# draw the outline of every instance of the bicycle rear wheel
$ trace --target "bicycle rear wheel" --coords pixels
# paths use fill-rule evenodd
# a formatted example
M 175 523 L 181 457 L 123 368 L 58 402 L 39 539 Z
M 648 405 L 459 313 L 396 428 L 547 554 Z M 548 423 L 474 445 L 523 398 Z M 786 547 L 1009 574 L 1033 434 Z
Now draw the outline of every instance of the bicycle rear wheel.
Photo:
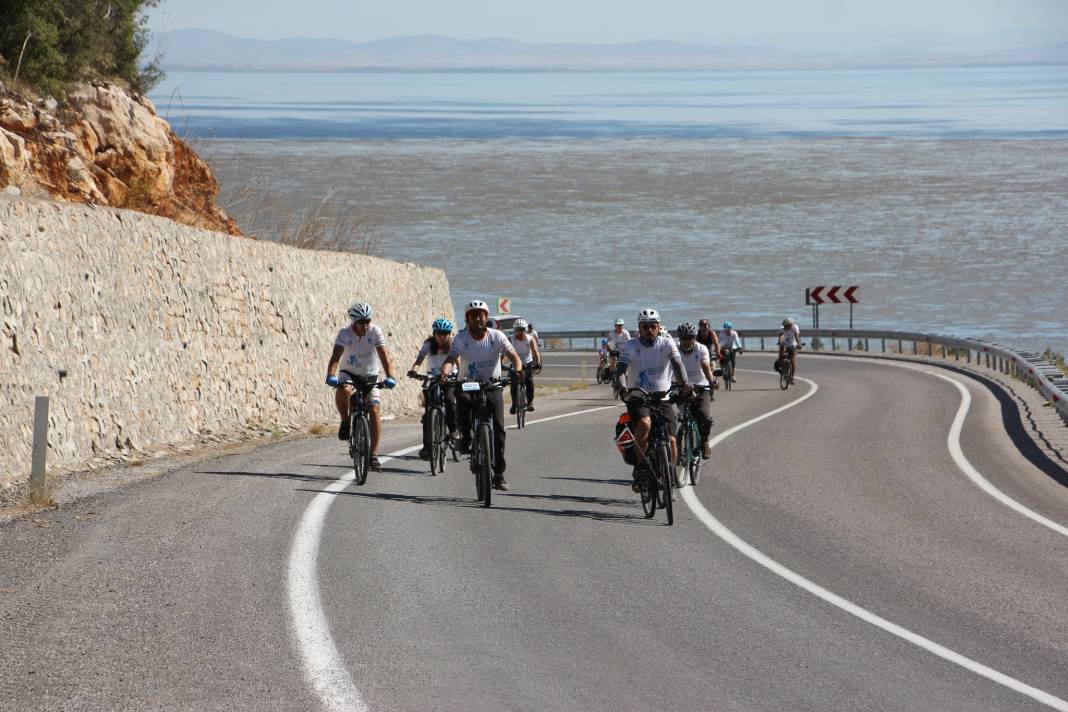
M 366 481 L 370 464 L 370 441 L 369 424 L 366 416 L 362 414 L 353 417 L 353 421 L 351 425 L 350 454 L 353 460 L 354 472 L 354 483 L 362 486 Z
M 599 364 L 597 368 L 596 377 L 596 383 L 599 385 L 605 382 L 604 379 L 604 368 L 603 364 Z
M 444 471 L 445 452 L 443 415 L 438 408 L 432 408 L 427 413 L 428 419 L 427 428 L 428 436 L 427 440 L 430 444 L 430 469 L 432 476 Z
M 648 472 L 641 472 L 639 475 L 639 492 L 644 515 L 646 519 L 650 519 L 655 515 L 657 498 L 655 491 L 655 482 L 652 477 Z
M 729 354 L 725 360 L 724 358 L 723 367 L 723 377 L 725 390 L 729 390 L 732 389 L 733 377 L 733 367 L 730 356 Z
M 789 366 L 785 365 L 780 369 L 780 381 L 779 385 L 781 390 L 786 390 L 789 386 Z
M 481 488 L 481 501 L 484 507 L 490 507 L 492 496 L 492 473 L 491 469 L 492 451 L 492 444 L 489 425 L 485 423 L 480 425 L 478 436 L 478 448 L 480 453 L 479 470 L 478 475 Z
M 654 463 L 655 467 L 654 471 L 656 475 L 659 504 L 665 511 L 668 525 L 673 525 L 673 507 L 671 485 L 672 487 L 672 465 L 670 455 L 670 450 L 667 443 L 662 442 L 657 445 Z

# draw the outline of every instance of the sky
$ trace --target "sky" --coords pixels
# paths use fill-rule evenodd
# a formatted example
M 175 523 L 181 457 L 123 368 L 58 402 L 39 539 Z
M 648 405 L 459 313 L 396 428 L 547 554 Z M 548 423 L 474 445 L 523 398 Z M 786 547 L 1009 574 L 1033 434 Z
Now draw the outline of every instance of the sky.
M 690 42 L 811 34 L 924 33 L 985 35 L 1007 30 L 1052 30 L 1068 39 L 1068 0 L 748 0 L 536 0 L 374 0 L 302 0 L 162 0 L 161 5 L 150 13 L 150 25 L 157 32 L 193 27 L 213 29 L 238 36 L 266 39 L 300 36 L 337 38 L 357 42 L 403 35 L 436 34 L 468 39 L 496 36 L 535 42 L 588 42 L 609 43 L 656 39 Z

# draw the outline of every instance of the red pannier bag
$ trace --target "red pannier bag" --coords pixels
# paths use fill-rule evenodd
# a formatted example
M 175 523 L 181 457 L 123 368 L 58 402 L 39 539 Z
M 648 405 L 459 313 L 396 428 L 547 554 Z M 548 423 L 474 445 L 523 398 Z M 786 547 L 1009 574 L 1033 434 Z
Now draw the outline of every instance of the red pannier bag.
M 633 466 L 637 463 L 636 455 L 635 440 L 632 432 L 630 428 L 630 418 L 629 413 L 623 412 L 617 421 L 615 428 L 615 443 L 626 464 Z

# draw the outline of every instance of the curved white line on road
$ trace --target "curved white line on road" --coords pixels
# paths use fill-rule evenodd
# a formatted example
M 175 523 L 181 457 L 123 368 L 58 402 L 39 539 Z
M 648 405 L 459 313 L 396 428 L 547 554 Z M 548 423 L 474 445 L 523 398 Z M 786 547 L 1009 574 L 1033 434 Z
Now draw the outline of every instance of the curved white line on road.
M 336 499 L 335 494 L 345 489 L 354 480 L 354 472 L 350 470 L 314 497 L 305 512 L 294 535 L 289 561 L 287 586 L 293 634 L 303 661 L 305 677 L 317 694 L 324 709 L 334 712 L 368 712 L 369 708 L 344 665 L 343 660 L 334 643 L 319 592 L 317 559 L 322 530 L 328 510 Z M 620 406 L 610 405 L 527 421 L 527 425 L 581 415 Z M 415 445 L 380 457 L 381 462 L 419 450 L 422 445 Z
M 863 359 L 863 363 L 873 363 L 905 369 L 941 379 L 954 385 L 961 395 L 961 402 L 947 437 L 947 443 L 951 456 L 959 468 L 972 482 L 989 495 L 1001 503 L 1037 523 L 1063 536 L 1068 536 L 1068 528 L 1039 514 L 1002 492 L 979 472 L 970 462 L 964 454 L 960 442 L 960 438 L 966 418 L 971 406 L 972 398 L 968 389 L 961 381 L 956 378 L 924 368 L 917 364 L 913 364 L 873 359 Z
M 1061 712 L 1068 712 L 1068 702 L 1051 694 L 1031 686 L 971 659 L 881 617 L 822 587 L 774 560 L 740 538 L 713 516 L 697 498 L 692 488 L 681 489 L 683 500 L 700 521 L 715 534 L 742 554 L 781 577 L 827 602 L 858 618 L 959 666 Z M 816 393 L 818 387 L 816 383 L 801 377 L 797 377 L 811 386 L 810 391 L 800 398 L 765 414 L 735 426 L 722 433 L 711 441 L 713 446 L 732 434 L 803 402 Z

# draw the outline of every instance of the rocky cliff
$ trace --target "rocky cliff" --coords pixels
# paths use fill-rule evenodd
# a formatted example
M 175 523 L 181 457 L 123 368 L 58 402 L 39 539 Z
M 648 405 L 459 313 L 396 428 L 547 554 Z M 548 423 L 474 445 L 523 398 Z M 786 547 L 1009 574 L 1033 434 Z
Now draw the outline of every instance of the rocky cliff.
M 33 100 L 0 87 L 0 190 L 13 186 L 24 196 L 56 199 L 123 208 L 170 218 L 183 224 L 233 234 L 240 234 L 235 222 L 215 203 L 219 187 L 210 168 L 172 131 L 170 125 L 157 115 L 149 99 L 132 95 L 115 84 L 95 83 L 76 86 L 61 104 L 51 99 Z

